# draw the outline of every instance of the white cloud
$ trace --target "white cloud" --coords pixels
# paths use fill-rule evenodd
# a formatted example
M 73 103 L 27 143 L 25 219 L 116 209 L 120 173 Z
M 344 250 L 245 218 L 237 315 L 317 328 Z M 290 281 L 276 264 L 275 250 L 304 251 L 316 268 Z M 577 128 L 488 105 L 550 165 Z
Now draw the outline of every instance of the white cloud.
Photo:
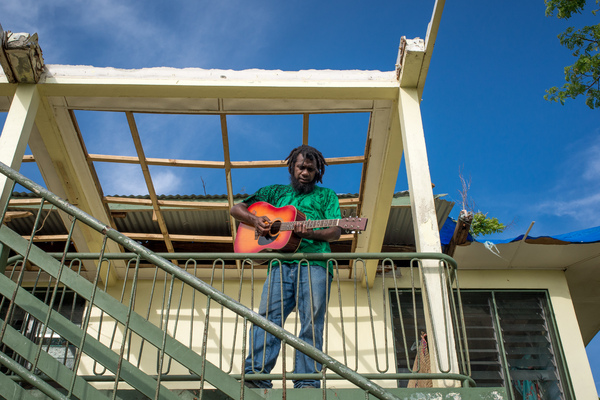
M 109 164 L 98 164 L 96 168 L 100 181 L 103 187 L 104 195 L 148 195 L 148 190 L 141 169 L 139 165 Z
M 180 186 L 182 179 L 172 171 L 160 171 L 160 172 L 152 174 L 152 178 L 155 191 L 158 195 L 163 194 L 172 194 L 179 193 L 181 190 Z
M 571 144 L 566 150 L 568 154 L 560 169 L 562 175 L 558 177 L 556 186 L 550 195 L 555 199 L 546 201 L 538 205 L 538 212 L 559 217 L 569 217 L 585 224 L 597 224 L 600 219 L 600 161 L 598 156 L 600 152 L 600 135 L 594 131 L 592 136 L 587 136 L 578 141 Z
M 237 60 L 245 60 L 255 55 L 256 49 L 261 47 L 269 38 L 266 30 L 274 29 L 275 24 L 269 22 L 271 11 L 269 3 L 252 3 L 239 0 L 205 1 L 188 1 L 174 0 L 168 3 L 162 1 L 84 0 L 56 0 L 45 2 L 25 0 L 1 2 L 0 11 L 4 29 L 18 32 L 39 33 L 41 47 L 49 64 L 81 64 L 102 65 L 125 68 L 135 68 L 159 66 L 190 67 L 210 67 L 216 64 L 234 65 Z
M 585 163 L 585 166 L 582 177 L 588 181 L 596 183 L 600 182 L 600 139 L 598 139 L 598 142 L 586 148 L 582 155 L 582 157 Z
M 558 216 L 569 216 L 581 221 L 598 221 L 600 216 L 600 209 L 598 206 L 600 203 L 600 192 L 585 197 L 570 199 L 562 201 L 550 201 L 540 204 L 540 210 L 546 213 Z
M 116 164 L 99 164 L 96 168 L 105 195 L 148 195 L 148 189 L 140 165 Z M 175 194 L 183 191 L 182 184 L 183 179 L 175 172 L 177 171 L 156 169 L 151 168 L 151 172 L 152 181 L 156 194 Z

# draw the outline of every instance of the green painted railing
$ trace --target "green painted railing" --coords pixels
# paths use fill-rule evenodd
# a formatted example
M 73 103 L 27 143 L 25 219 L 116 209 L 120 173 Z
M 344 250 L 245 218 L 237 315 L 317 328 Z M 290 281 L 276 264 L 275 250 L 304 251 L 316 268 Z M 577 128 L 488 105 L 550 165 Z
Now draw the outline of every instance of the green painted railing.
M 352 260 L 359 265 L 370 259 L 382 260 L 383 269 L 391 271 L 392 286 L 397 288 L 394 260 L 407 260 L 412 274 L 421 259 L 440 259 L 440 276 L 455 286 L 448 288 L 448 293 L 456 292 L 458 284 L 454 259 L 442 254 L 402 253 L 269 254 L 195 253 L 161 254 L 155 253 L 80 210 L 0 162 L 0 172 L 42 198 L 29 241 L 3 225 L 0 230 L 0 267 L 11 266 L 10 273 L 0 277 L 0 310 L 4 310 L 0 340 L 4 350 L 0 361 L 12 374 L 10 382 L 26 381 L 53 398 L 93 398 L 104 395 L 88 382 L 114 382 L 112 395 L 115 399 L 122 381 L 151 398 L 177 398 L 166 386 L 166 382 L 198 382 L 200 393 L 213 387 L 232 398 L 260 398 L 259 392 L 246 389 L 240 381 L 263 378 L 282 379 L 284 393 L 287 379 L 322 378 L 325 388 L 328 381 L 344 379 L 379 399 L 395 399 L 393 392 L 376 384 L 372 380 L 450 379 L 459 381 L 466 387 L 475 385 L 469 377 L 466 341 L 461 325 L 461 303 L 449 295 L 455 329 L 458 333 L 463 374 L 444 374 L 398 373 L 391 371 L 389 359 L 381 369 L 377 359 L 377 374 L 363 374 L 348 366 L 346 352 L 342 363 L 324 352 L 318 350 L 284 329 L 263 318 L 247 306 L 213 286 L 215 279 L 224 282 L 225 261 L 241 259 L 240 292 L 246 266 L 253 283 L 256 259 L 330 260 L 337 269 L 337 260 Z M 219 303 L 221 315 L 227 309 L 243 321 L 240 363 L 245 358 L 248 322 L 261 327 L 282 340 L 282 360 L 289 345 L 324 365 L 322 375 L 302 376 L 286 372 L 285 365 L 282 374 L 254 374 L 250 376 L 231 373 L 233 355 L 227 372 L 223 365 L 215 365 L 207 360 L 208 342 L 209 317 L 212 301 Z M 130 253 L 104 253 L 104 247 L 100 253 L 69 253 L 68 246 L 63 253 L 46 253 L 33 245 L 33 237 L 43 222 L 45 202 L 72 216 L 68 243 L 77 223 L 83 223 L 102 235 L 104 245 L 111 239 Z M 177 332 L 184 289 L 190 290 L 195 305 L 195 295 L 204 295 L 206 307 L 204 330 L 200 351 L 190 349 L 194 338 L 193 329 L 185 345 Z M 140 273 L 149 271 L 140 264 L 152 264 L 153 271 L 150 299 L 145 313 L 140 311 L 140 304 L 135 304 Z M 107 287 L 108 276 L 117 269 L 116 260 L 124 260 L 126 266 L 118 271 L 131 279 L 124 279 L 119 299 L 114 295 L 115 289 Z M 162 295 L 161 315 L 158 324 L 150 323 L 154 290 Z M 156 373 L 151 375 L 144 361 L 144 346 L 154 348 Z M 208 261 L 212 265 L 209 283 L 197 277 L 198 261 Z M 79 367 L 89 364 L 93 360 L 93 374 L 82 374 Z M 384 272 L 379 279 L 384 293 L 388 287 Z M 355 306 L 358 301 L 357 288 L 360 284 L 354 278 Z M 403 346 L 407 349 L 406 334 L 401 320 Z M 82 302 L 81 315 L 75 318 L 77 302 Z M 186 369 L 189 375 L 171 372 L 172 363 L 175 370 Z M 57 361 L 55 342 L 59 343 L 61 362 Z M 86 265 L 96 265 L 94 274 L 90 275 Z M 169 261 L 175 258 L 186 265 L 182 267 Z M 22 317 L 20 331 L 12 327 Z M 370 305 L 371 297 L 368 283 L 365 289 Z M 8 208 L 6 204 L 0 217 L 2 221 Z M 28 326 L 29 337 L 21 340 Z M 414 365 L 407 359 L 408 371 Z M 18 390 L 17 386 L 9 386 L 9 390 Z M 358 343 L 358 327 L 354 339 Z M 68 303 L 73 311 L 66 312 Z M 51 380 L 53 385 L 41 384 Z M 339 274 L 337 270 L 339 298 Z M 215 329 L 223 329 L 220 323 Z

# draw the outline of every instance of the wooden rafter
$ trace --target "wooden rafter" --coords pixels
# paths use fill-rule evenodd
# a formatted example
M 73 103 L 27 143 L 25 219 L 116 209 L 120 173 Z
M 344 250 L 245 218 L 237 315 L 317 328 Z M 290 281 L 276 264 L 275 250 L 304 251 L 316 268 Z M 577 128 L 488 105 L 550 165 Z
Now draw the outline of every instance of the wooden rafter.
M 223 202 L 197 201 L 165 200 L 157 200 L 158 205 L 162 207 L 176 207 L 180 209 L 202 209 L 206 210 L 217 209 L 226 209 L 229 207 L 227 203 Z M 134 205 L 145 206 L 143 207 L 152 206 L 152 200 L 148 199 L 121 197 L 107 196 L 103 198 L 106 203 Z M 13 197 L 8 205 L 22 207 L 31 206 L 33 207 L 39 205 L 41 201 L 39 198 L 15 199 Z M 355 197 L 351 198 L 343 198 L 339 200 L 341 207 L 350 206 L 359 204 L 359 199 Z
M 308 145 L 309 135 L 309 114 L 303 114 L 303 138 L 302 142 L 304 145 Z
M 173 234 L 169 235 L 171 241 L 184 242 L 196 242 L 219 243 L 233 243 L 232 238 L 228 236 L 195 235 Z M 130 232 L 123 232 L 124 235 L 134 240 L 162 240 L 163 236 L 160 234 L 138 233 Z
M 232 244 L 233 240 L 231 236 L 192 235 L 178 234 L 170 234 L 169 237 L 174 242 L 202 242 L 209 243 Z M 131 239 L 136 240 L 161 241 L 165 239 L 162 234 L 143 233 L 135 232 L 120 232 L 125 236 Z M 56 235 L 35 235 L 33 239 L 34 242 L 50 242 L 54 241 L 59 242 L 63 242 L 67 240 L 68 236 L 67 234 L 58 234 Z M 339 237 L 338 242 L 348 241 L 353 240 L 355 234 L 346 234 Z M 23 238 L 30 239 L 30 235 L 24 235 Z
M 48 73 L 48 78 L 41 88 L 43 97 L 49 99 L 51 107 L 60 99 L 60 107 L 68 112 L 75 109 L 80 110 L 115 111 L 126 112 L 131 119 L 135 112 L 148 112 L 160 114 L 186 114 L 219 115 L 221 119 L 225 157 L 223 161 L 194 160 L 101 154 L 86 154 L 86 160 L 91 171 L 96 162 L 139 165 L 147 172 L 150 165 L 224 170 L 227 178 L 227 201 L 211 201 L 200 198 L 196 201 L 181 199 L 158 200 L 151 189 L 149 198 L 122 198 L 100 195 L 101 203 L 115 216 L 117 211 L 122 219 L 130 212 L 153 212 L 160 224 L 167 207 L 174 210 L 205 210 L 223 212 L 233 204 L 232 173 L 233 169 L 286 168 L 284 160 L 262 160 L 232 161 L 228 158 L 227 115 L 269 115 L 294 114 L 303 117 L 301 142 L 310 143 L 310 114 L 369 112 L 377 113 L 391 107 L 397 98 L 398 85 L 393 72 L 380 73 L 376 72 L 305 72 L 277 74 L 274 80 L 271 71 L 227 72 L 228 81 L 211 80 L 212 72 L 202 72 L 186 78 L 184 86 L 180 79 L 174 80 L 162 74 L 161 70 L 151 71 L 150 77 L 125 76 L 101 69 L 86 70 L 85 80 L 73 71 L 53 66 Z M 360 164 L 364 172 L 368 162 L 377 163 L 377 156 L 369 153 L 369 140 L 380 141 L 388 126 L 379 123 L 375 132 L 368 138 L 365 153 L 349 157 L 334 157 L 326 159 L 329 165 L 347 165 Z M 365 190 L 364 173 L 359 198 L 342 198 L 339 203 L 343 208 L 355 210 L 369 217 L 370 225 L 373 217 L 365 213 L 364 196 L 371 202 L 377 195 Z M 173 242 L 197 240 L 197 235 L 171 235 L 164 225 L 158 233 L 129 233 L 140 240 L 152 240 L 156 246 L 162 235 Z M 344 247 L 349 249 L 356 236 L 343 234 Z M 91 193 L 93 183 L 91 179 L 80 179 Z M 24 156 L 23 162 L 37 162 L 33 156 Z M 24 210 L 29 208 L 27 203 L 12 203 Z M 136 85 L 121 84 L 128 79 L 135 79 Z M 256 76 L 269 78 L 256 83 Z M 151 183 L 148 172 L 144 178 Z M 114 208 L 116 203 L 127 206 Z M 102 216 L 97 209 L 93 214 Z
M 145 162 L 149 165 L 177 167 L 208 168 L 221 169 L 225 168 L 225 162 L 217 161 L 187 160 L 175 159 L 147 158 Z M 261 160 L 259 161 L 230 161 L 230 166 L 232 169 L 245 168 L 262 168 L 285 167 L 285 161 L 281 160 Z M 112 155 L 90 154 L 89 161 L 131 164 L 140 164 L 139 159 L 134 156 L 118 156 Z M 340 157 L 326 158 L 328 165 L 339 165 L 359 163 L 365 162 L 365 156 L 348 156 L 346 157 Z M 34 161 L 31 156 L 24 156 L 23 162 L 29 162 Z
M 365 191 L 365 182 L 370 159 L 371 155 L 371 137 L 368 133 L 365 145 L 364 157 L 365 161 L 362 166 L 361 177 L 358 196 L 356 200 L 356 215 L 361 217 Z M 355 236 L 352 242 L 351 251 L 355 253 L 358 243 L 358 235 L 355 234 Z M 349 273 L 348 278 L 351 278 L 353 273 L 355 273 L 354 268 L 354 263 L 351 262 L 349 265 Z M 371 130 L 371 126 L 373 117 L 373 113 L 370 113 L 369 120 L 369 133 Z M 343 204 L 340 200 L 340 206 Z
M 145 162 L 149 165 L 161 166 L 178 167 L 212 168 L 221 169 L 224 167 L 224 162 L 216 161 L 185 160 L 154 158 L 146 158 Z M 118 156 L 112 155 L 90 154 L 89 157 L 91 161 L 102 162 L 122 163 L 127 164 L 139 164 L 140 162 L 138 157 L 132 156 Z
M 197 202 L 191 201 L 167 200 L 157 200 L 157 204 L 162 207 L 176 207 L 180 209 L 202 209 L 206 210 L 215 209 L 228 209 L 228 204 L 224 202 L 217 202 L 201 201 Z M 131 198 L 108 196 L 103 199 L 108 203 L 147 206 L 152 206 L 152 200 L 148 199 Z
M 174 252 L 174 248 L 170 239 L 166 224 L 160 208 L 152 180 L 139 134 L 134 117 L 132 112 L 126 112 L 128 122 L 140 164 L 142 168 L 143 175 L 149 192 L 149 194 L 157 221 L 167 248 L 168 252 Z M 172 262 L 176 263 L 176 259 Z
M 97 191 L 99 197 L 103 199 L 104 194 L 100 180 L 97 174 L 92 160 L 90 159 L 81 130 L 74 111 L 69 108 L 68 113 L 72 121 L 74 129 L 76 134 L 87 163 L 90 174 L 92 178 Z M 107 216 L 112 227 L 115 228 L 116 226 L 113 219 L 107 204 L 108 203 L 102 202 Z
M 28 211 L 7 211 L 4 217 L 3 223 L 7 223 L 15 219 L 24 218 L 28 217 L 33 216 L 33 213 Z
M 227 202 L 228 210 L 232 208 L 234 204 L 232 182 L 230 152 L 229 143 L 227 122 L 225 113 L 220 116 L 222 138 L 224 157 L 224 166 L 226 179 L 227 197 Z M 231 232 L 231 242 L 234 242 L 236 237 L 236 220 L 230 215 L 229 220 Z M 241 264 L 239 260 L 236 260 L 236 266 L 239 272 L 241 270 Z

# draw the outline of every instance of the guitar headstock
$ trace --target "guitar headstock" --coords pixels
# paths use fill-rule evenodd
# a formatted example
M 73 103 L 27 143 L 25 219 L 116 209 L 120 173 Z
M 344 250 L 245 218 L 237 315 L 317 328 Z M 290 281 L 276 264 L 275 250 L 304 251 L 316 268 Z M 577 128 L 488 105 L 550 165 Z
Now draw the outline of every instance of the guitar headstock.
M 355 231 L 364 231 L 366 228 L 368 220 L 367 218 L 355 217 L 348 217 L 346 218 L 342 218 L 339 222 L 338 226 L 344 229 Z

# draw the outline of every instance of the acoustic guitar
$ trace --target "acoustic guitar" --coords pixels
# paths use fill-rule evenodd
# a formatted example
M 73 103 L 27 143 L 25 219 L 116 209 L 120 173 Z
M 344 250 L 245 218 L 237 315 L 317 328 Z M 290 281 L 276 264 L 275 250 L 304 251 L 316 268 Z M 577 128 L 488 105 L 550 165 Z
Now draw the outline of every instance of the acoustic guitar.
M 271 221 L 270 232 L 264 236 L 259 236 L 254 227 L 243 223 L 239 224 L 234 245 L 235 253 L 256 253 L 266 251 L 295 252 L 298 248 L 302 239 L 294 234 L 293 230 L 296 224 L 304 224 L 308 229 L 323 228 L 337 226 L 343 229 L 355 231 L 361 231 L 366 230 L 367 218 L 352 217 L 340 219 L 314 220 L 306 220 L 306 215 L 291 205 L 278 208 L 266 202 L 256 202 L 248 207 L 248 211 L 260 216 L 267 216 Z

